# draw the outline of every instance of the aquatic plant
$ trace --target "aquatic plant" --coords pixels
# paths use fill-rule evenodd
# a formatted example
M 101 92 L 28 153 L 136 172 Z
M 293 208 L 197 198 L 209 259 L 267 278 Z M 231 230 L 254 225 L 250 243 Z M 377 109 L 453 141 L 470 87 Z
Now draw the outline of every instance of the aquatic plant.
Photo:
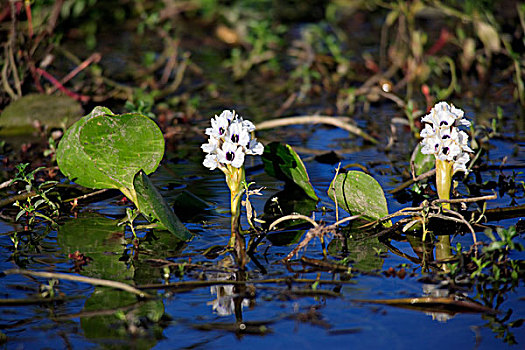
M 245 179 L 244 159 L 246 155 L 261 155 L 264 150 L 264 146 L 249 134 L 255 130 L 255 126 L 250 120 L 245 120 L 234 111 L 224 110 L 219 116 L 215 115 L 211 120 L 211 127 L 206 129 L 205 133 L 209 136 L 209 140 L 200 147 L 206 154 L 203 165 L 211 170 L 219 169 L 225 174 L 226 182 L 229 188 L 231 196 L 231 237 L 228 246 L 234 247 L 237 238 L 241 239 L 240 232 L 240 218 L 241 200 L 244 189 Z M 242 242 L 237 242 L 239 249 Z
M 160 128 L 148 117 L 138 113 L 115 115 L 106 107 L 95 107 L 92 112 L 82 118 L 67 130 L 59 144 L 56 154 L 58 166 L 63 174 L 79 185 L 90 188 L 101 189 L 109 189 L 114 188 L 120 190 L 150 222 L 162 229 L 166 229 L 182 240 L 187 240 L 191 238 L 191 234 L 173 212 L 156 188 L 147 175 L 156 170 L 164 154 L 164 139 Z
M 459 130 L 458 126 L 470 126 L 470 122 L 463 118 L 464 112 L 456 107 L 445 102 L 439 102 L 431 109 L 430 113 L 423 117 L 422 121 L 426 123 L 424 128 L 420 135 L 423 136 L 421 153 L 426 154 L 434 154 L 436 162 L 436 186 L 439 198 L 447 200 L 450 198 L 450 191 L 452 176 L 459 171 L 467 172 L 466 164 L 470 158 L 469 153 L 473 152 L 468 143 L 468 135 L 463 131 Z M 443 203 L 443 208 L 450 209 L 450 203 Z

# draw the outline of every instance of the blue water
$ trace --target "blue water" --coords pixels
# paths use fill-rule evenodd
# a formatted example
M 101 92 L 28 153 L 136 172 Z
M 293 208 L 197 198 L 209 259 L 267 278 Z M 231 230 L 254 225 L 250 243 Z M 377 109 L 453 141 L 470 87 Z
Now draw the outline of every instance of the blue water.
M 262 322 L 268 331 L 265 335 L 243 334 L 229 330 L 199 330 L 203 325 L 219 323 L 233 325 L 236 320 L 231 308 L 232 299 L 226 295 L 219 303 L 211 287 L 207 286 L 183 292 L 159 291 L 158 307 L 163 308 L 164 319 L 157 328 L 150 325 L 137 334 L 127 333 L 122 321 L 114 320 L 109 324 L 100 324 L 101 328 L 113 328 L 118 334 L 101 338 L 93 337 L 83 322 L 95 316 L 85 313 L 87 299 L 100 292 L 89 284 L 61 281 L 57 289 L 66 296 L 81 298 L 51 305 L 39 305 L 0 307 L 0 329 L 9 339 L 1 348 L 15 349 L 70 348 L 145 348 L 162 349 L 185 348 L 220 348 L 283 349 L 289 347 L 308 349 L 331 348 L 373 349 L 442 348 L 476 348 L 480 349 L 523 348 L 525 341 L 524 327 L 510 329 L 519 344 L 515 347 L 503 342 L 488 326 L 483 314 L 459 314 L 429 313 L 355 301 L 359 299 L 391 299 L 423 296 L 422 268 L 383 246 L 383 258 L 377 258 L 380 272 L 403 265 L 410 274 L 403 278 L 358 274 L 352 278 L 353 283 L 341 285 L 339 297 L 303 296 L 288 293 L 285 284 L 254 284 L 255 298 L 242 301 L 242 318 L 245 323 Z M 195 152 L 189 160 L 163 166 L 177 170 L 178 178 L 165 168 L 158 170 L 153 179 L 169 199 L 185 188 L 211 204 L 202 214 L 202 218 L 186 223 L 197 236 L 179 253 L 165 258 L 174 262 L 190 262 L 194 264 L 228 264 L 228 255 L 212 258 L 203 257 L 202 251 L 215 245 L 224 246 L 229 236 L 229 219 L 226 214 L 229 203 L 229 194 L 222 174 L 218 171 L 210 173 L 200 165 L 200 153 Z M 283 133 L 289 136 L 285 141 L 298 148 L 303 159 L 308 159 L 312 154 L 308 150 L 340 151 L 341 165 L 357 163 L 367 167 L 387 192 L 399 183 L 398 169 L 407 167 L 411 149 L 401 142 L 388 155 L 374 147 L 358 147 L 362 142 L 342 130 L 320 126 L 289 127 Z M 19 258 L 15 259 L 9 234 L 22 228 L 0 220 L 0 271 L 21 266 L 25 269 L 72 273 L 73 264 L 59 244 L 59 233 L 52 231 L 40 243 L 39 247 L 26 250 Z M 292 273 L 279 261 L 296 246 L 277 246 L 264 239 L 254 255 L 259 265 L 250 260 L 247 267 L 250 280 L 287 277 L 328 280 L 339 279 L 339 274 L 311 271 L 297 263 L 291 265 Z M 9 275 L 0 278 L 0 295 L 2 299 L 35 297 L 41 283 L 47 284 L 46 279 Z M 319 206 L 334 207 L 326 192 L 335 172 L 336 164 L 323 164 L 313 160 L 307 160 L 306 165 L 312 183 L 320 197 Z M 267 175 L 257 166 L 260 161 L 256 160 L 248 168 L 249 180 L 266 187 L 263 197 L 252 197 L 253 204 L 258 213 L 262 213 L 265 201 L 274 193 L 283 189 L 283 184 Z M 508 155 L 507 164 L 517 166 L 516 173 L 524 170 L 523 145 L 517 145 L 519 152 L 512 152 L 516 145 L 504 140 L 493 140 L 495 162 Z M 524 286 L 522 282 L 515 292 L 506 293 L 499 309 L 503 313 L 512 308 L 511 320 L 525 319 Z M 121 196 L 81 207 L 83 212 L 95 212 L 110 217 L 123 215 L 125 207 L 116 205 Z M 171 282 L 216 278 L 216 272 L 196 269 L 179 277 L 173 272 L 170 276 Z M 321 244 L 315 238 L 301 255 L 322 260 Z M 122 275 L 139 276 L 140 266 L 120 260 Z M 409 242 L 392 240 L 391 245 L 409 256 L 416 256 Z M 453 236 L 453 247 L 458 241 L 466 248 L 472 243 L 471 235 Z M 509 205 L 510 199 L 507 195 L 488 203 L 489 208 Z M 316 212 L 316 217 L 329 223 L 335 221 L 335 212 Z M 390 213 L 406 206 L 387 194 Z M 498 171 L 482 173 L 484 180 L 497 180 Z M 517 218 L 493 223 L 505 227 L 516 224 Z M 263 140 L 275 136 L 270 130 L 259 133 Z M 160 272 L 157 277 L 149 277 L 149 283 L 162 283 Z M 309 289 L 309 284 L 294 284 L 293 288 Z M 320 289 L 333 290 L 336 285 L 319 285 Z M 525 174 L 516 175 L 516 182 L 525 181 Z M 306 138 L 297 136 L 297 131 L 305 132 Z M 186 146 L 198 149 L 198 142 Z M 512 174 L 512 170 L 503 170 L 504 175 Z M 475 298 L 476 292 L 471 290 L 468 295 Z M 107 308 L 111 316 L 117 309 Z M 518 204 L 523 204 L 523 198 L 517 198 Z M 45 225 L 36 229 L 43 233 Z M 488 239 L 478 233 L 478 239 Z M 131 248 L 123 244 L 122 251 Z

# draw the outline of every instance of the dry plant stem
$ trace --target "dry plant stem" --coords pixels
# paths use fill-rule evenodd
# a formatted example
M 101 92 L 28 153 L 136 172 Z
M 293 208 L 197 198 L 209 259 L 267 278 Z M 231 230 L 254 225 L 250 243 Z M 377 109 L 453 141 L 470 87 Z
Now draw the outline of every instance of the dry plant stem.
M 436 169 L 432 169 L 432 170 L 426 172 L 416 177 L 405 182 L 393 189 L 388 191 L 388 193 L 394 194 L 408 187 L 416 182 L 424 179 L 434 175 L 436 173 Z
M 313 225 L 315 227 L 320 226 L 313 219 L 307 216 L 300 214 L 291 214 L 282 217 L 274 221 L 270 226 L 268 230 L 270 231 L 275 228 L 275 226 L 282 222 L 290 220 L 296 220 L 301 219 L 307 221 Z
M 10 64 L 9 61 L 5 61 L 2 70 L 2 85 L 4 89 L 8 94 L 12 100 L 16 100 L 18 97 L 16 93 L 14 91 L 9 84 L 8 80 L 8 69 Z M 9 50 L 8 45 L 7 43 L 5 47 L 4 45 L 4 53 L 5 57 L 9 57 L 9 53 L 10 49 Z
M 64 77 L 60 80 L 60 84 L 63 85 L 73 78 L 79 73 L 83 70 L 87 68 L 91 63 L 98 63 L 101 59 L 101 54 L 99 53 L 94 53 L 85 60 L 82 62 L 74 69 Z M 58 85 L 54 85 L 49 89 L 48 94 L 52 94 L 54 92 L 58 89 Z
M 287 262 L 303 248 L 307 246 L 310 241 L 316 236 L 321 237 L 326 233 L 324 229 L 326 227 L 322 226 L 317 226 L 312 229 L 308 231 L 305 237 L 282 261 Z
M 329 226 L 336 228 L 337 226 L 342 224 L 346 222 L 354 220 L 362 216 L 360 215 L 355 215 L 353 216 L 347 217 L 342 219 L 331 225 Z
M 330 189 L 333 193 L 334 200 L 335 206 L 335 210 L 336 222 L 340 221 L 339 220 L 338 209 L 338 205 L 336 193 L 335 188 L 333 185 Z M 336 170 L 334 177 L 334 181 L 337 177 L 340 169 L 341 164 L 340 162 L 335 170 Z
M 29 191 L 31 192 L 27 192 L 19 194 L 0 200 L 0 208 L 1 208 L 14 203 L 17 201 L 21 201 L 25 200 L 30 197 L 32 197 L 36 195 L 36 191 Z
M 44 298 L 36 297 L 38 298 L 15 299 L 10 298 L 8 299 L 0 299 L 0 306 L 18 306 L 35 305 L 39 305 L 51 303 L 62 302 L 69 300 L 69 299 L 64 297 Z
M 360 217 L 360 215 L 356 215 L 348 217 L 338 221 L 333 224 L 328 226 L 320 225 L 313 219 L 307 216 L 299 214 L 291 214 L 280 218 L 275 221 L 270 225 L 269 230 L 271 230 L 278 224 L 284 221 L 300 219 L 305 220 L 312 224 L 315 227 L 308 231 L 305 237 L 283 260 L 285 262 L 290 260 L 293 256 L 297 254 L 299 250 L 308 245 L 309 242 L 315 237 L 319 237 L 323 247 L 323 253 L 326 257 L 326 251 L 324 243 L 324 236 L 328 233 L 332 233 L 336 231 L 337 226 L 349 221 L 356 219 Z
M 48 278 L 53 279 L 51 278 L 87 283 L 89 284 L 109 287 L 125 291 L 135 294 L 141 298 L 153 298 L 153 296 L 134 287 L 130 285 L 120 282 L 74 275 L 62 273 L 43 272 L 26 270 L 20 269 L 10 269 L 3 272 L 8 275 L 15 274 L 19 274 L 31 276 L 36 277 Z
M 440 203 L 469 203 L 487 200 L 492 200 L 497 199 L 497 194 L 494 193 L 493 195 L 488 195 L 477 197 L 466 198 L 446 199 L 437 199 L 433 201 L 432 200 L 432 205 L 434 205 Z
M 297 117 L 281 118 L 275 119 L 263 122 L 256 125 L 257 130 L 269 129 L 278 127 L 301 124 L 326 124 L 338 127 L 359 136 L 372 143 L 377 144 L 378 142 L 376 139 L 366 133 L 361 129 L 344 121 L 349 119 L 344 117 L 322 116 L 295 116 Z
M 109 190 L 110 189 L 101 189 L 81 196 L 64 200 L 65 203 L 75 201 L 86 199 L 103 193 Z
M 369 227 L 398 216 L 421 216 L 421 211 L 427 208 L 429 208 L 437 211 L 437 213 L 429 213 L 428 218 L 436 217 L 440 219 L 454 221 L 466 225 L 469 229 L 472 235 L 474 244 L 477 244 L 477 241 L 475 231 L 470 223 L 459 213 L 450 209 L 446 209 L 442 212 L 457 216 L 455 217 L 439 214 L 439 212 L 442 208 L 437 204 L 444 203 L 469 203 L 487 200 L 492 200 L 497 198 L 497 194 L 468 198 L 446 199 L 439 199 L 432 201 L 429 206 L 410 207 L 404 208 L 396 212 L 372 222 L 366 224 L 359 227 L 361 229 Z
M 214 280 L 198 281 L 184 281 L 165 284 L 149 284 L 136 286 L 141 289 L 180 289 L 184 290 L 221 285 L 238 285 L 255 284 L 253 285 L 262 284 L 277 284 L 281 283 L 285 284 L 296 283 L 304 283 L 308 284 L 315 283 L 328 285 L 347 284 L 355 284 L 355 281 L 328 280 L 310 279 L 299 279 L 284 277 L 286 278 L 280 278 L 257 280 L 249 280 L 245 281 L 239 280 L 220 280 L 212 281 Z

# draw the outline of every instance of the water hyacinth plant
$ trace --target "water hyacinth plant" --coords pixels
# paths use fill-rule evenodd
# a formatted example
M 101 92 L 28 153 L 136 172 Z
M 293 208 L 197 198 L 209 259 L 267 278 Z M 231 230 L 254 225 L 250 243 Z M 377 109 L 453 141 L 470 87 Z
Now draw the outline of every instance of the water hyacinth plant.
M 424 138 L 421 142 L 422 146 L 421 152 L 424 154 L 434 154 L 436 161 L 436 186 L 439 198 L 448 200 L 450 197 L 450 192 L 452 176 L 459 171 L 467 172 L 466 164 L 470 159 L 469 153 L 473 152 L 468 143 L 468 135 L 457 127 L 462 126 L 470 127 L 470 122 L 463 118 L 464 112 L 453 105 L 443 102 L 438 102 L 427 115 L 422 118 L 422 122 L 426 123 L 424 128 L 420 134 Z M 450 203 L 443 203 L 444 209 L 450 209 Z
M 470 127 L 470 122 L 463 118 L 465 112 L 446 102 L 438 102 L 427 115 L 422 118 L 422 122 L 426 123 L 424 129 L 420 134 L 424 138 L 421 142 L 422 146 L 421 152 L 424 154 L 434 154 L 436 161 L 436 187 L 439 199 L 450 200 L 451 181 L 454 174 L 459 171 L 467 172 L 466 164 L 470 159 L 469 153 L 474 152 L 468 145 L 468 135 L 457 127 L 462 126 Z M 444 235 L 438 237 L 438 242 L 436 245 L 436 258 L 439 260 L 450 258 L 452 256 L 450 244 L 450 236 Z M 443 203 L 442 207 L 450 211 L 450 203 Z M 443 270 L 447 270 L 447 266 L 443 266 Z
M 211 119 L 211 127 L 206 129 L 205 133 L 209 136 L 208 142 L 202 145 L 201 148 L 206 154 L 203 165 L 211 170 L 220 169 L 225 175 L 227 184 L 230 190 L 231 196 L 231 236 L 228 247 L 234 247 L 236 239 L 236 237 L 240 237 L 240 218 L 241 200 L 245 182 L 244 160 L 246 155 L 261 155 L 264 149 L 263 145 L 250 136 L 255 129 L 255 125 L 250 120 L 245 120 L 233 111 L 225 110 L 219 115 Z M 238 246 L 242 245 L 242 242 L 238 242 Z

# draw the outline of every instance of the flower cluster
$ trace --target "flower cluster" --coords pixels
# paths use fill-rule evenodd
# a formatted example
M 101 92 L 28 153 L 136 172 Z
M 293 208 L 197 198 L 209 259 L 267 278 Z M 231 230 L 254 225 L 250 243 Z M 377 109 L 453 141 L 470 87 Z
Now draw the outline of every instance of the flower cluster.
M 421 153 L 426 154 L 434 154 L 437 160 L 444 161 L 448 161 L 453 163 L 453 174 L 457 171 L 467 171 L 466 164 L 470 160 L 469 152 L 474 152 L 468 145 L 468 136 L 465 132 L 458 129 L 458 126 L 470 126 L 470 122 L 463 118 L 464 112 L 457 108 L 444 102 L 440 102 L 432 108 L 429 114 L 422 118 L 422 121 L 426 123 L 424 129 L 420 134 L 423 137 Z
M 209 137 L 208 142 L 200 146 L 206 154 L 203 165 L 212 170 L 218 168 L 224 171 L 228 165 L 238 168 L 243 167 L 245 155 L 262 155 L 264 148 L 262 144 L 251 138 L 250 133 L 255 130 L 254 124 L 248 120 L 244 120 L 233 111 L 225 110 L 219 115 L 211 119 L 211 127 L 206 129 L 206 133 Z

